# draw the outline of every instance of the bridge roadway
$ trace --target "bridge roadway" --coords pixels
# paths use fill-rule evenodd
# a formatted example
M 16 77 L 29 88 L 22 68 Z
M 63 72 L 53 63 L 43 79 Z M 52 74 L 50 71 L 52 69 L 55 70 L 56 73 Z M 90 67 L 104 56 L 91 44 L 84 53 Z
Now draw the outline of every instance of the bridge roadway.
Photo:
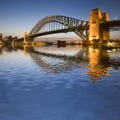
M 45 32 L 32 34 L 28 35 L 28 37 L 36 37 L 46 35 L 52 34 L 61 33 L 74 32 L 77 30 L 77 31 L 82 29 L 83 30 L 88 30 L 89 28 L 89 26 L 86 26 L 82 28 L 80 26 L 76 27 L 71 27 L 68 29 L 69 28 L 57 30 L 47 31 Z
M 78 27 L 75 26 L 71 27 L 58 30 L 54 30 L 42 32 L 40 33 L 28 34 L 27 38 L 29 39 L 30 38 L 35 38 L 35 37 L 47 35 L 59 33 L 63 33 L 72 32 L 84 30 L 82 31 L 87 30 L 89 30 L 89 25 L 85 25 L 87 26 L 82 27 L 84 26 L 76 26 Z M 24 40 L 23 36 L 22 38 L 17 39 L 17 41 L 19 41 Z
M 104 25 L 110 26 L 111 27 L 116 26 L 120 26 L 120 20 L 113 20 L 111 21 L 110 21 L 102 23 Z
M 109 29 L 115 31 L 120 31 L 120 20 L 114 20 L 110 21 L 102 23 L 103 28 L 105 28 L 106 30 L 106 27 L 109 31 Z

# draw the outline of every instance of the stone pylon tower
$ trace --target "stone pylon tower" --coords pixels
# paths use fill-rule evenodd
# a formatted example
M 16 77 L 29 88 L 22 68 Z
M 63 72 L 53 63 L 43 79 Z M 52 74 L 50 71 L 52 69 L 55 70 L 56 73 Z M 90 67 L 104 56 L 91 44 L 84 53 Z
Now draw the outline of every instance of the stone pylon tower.
M 25 32 L 24 35 L 24 44 L 26 44 L 27 40 L 27 32 Z
M 110 35 L 109 30 L 105 29 L 103 29 L 103 28 L 100 24 L 109 20 L 108 15 L 107 13 L 101 13 L 100 9 L 96 8 L 97 9 L 93 9 L 90 14 L 90 22 L 89 31 L 90 29 L 89 36 L 89 40 L 101 40 L 99 41 L 105 40 L 109 40 L 110 39 Z

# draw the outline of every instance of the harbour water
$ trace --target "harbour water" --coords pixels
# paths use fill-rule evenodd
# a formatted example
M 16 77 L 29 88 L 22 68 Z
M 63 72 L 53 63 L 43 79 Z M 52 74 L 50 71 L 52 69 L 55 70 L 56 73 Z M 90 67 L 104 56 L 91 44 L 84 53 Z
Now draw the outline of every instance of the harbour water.
M 0 120 L 120 120 L 120 49 L 107 49 L 97 48 L 90 46 L 89 47 L 75 46 L 60 47 L 52 46 L 46 46 L 44 47 L 34 47 L 30 48 L 26 47 L 22 48 L 0 48 Z

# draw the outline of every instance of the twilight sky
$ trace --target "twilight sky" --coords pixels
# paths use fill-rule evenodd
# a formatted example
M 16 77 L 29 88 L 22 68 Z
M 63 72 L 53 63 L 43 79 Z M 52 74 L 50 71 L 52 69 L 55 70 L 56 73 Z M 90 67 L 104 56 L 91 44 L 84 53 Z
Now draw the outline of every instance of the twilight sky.
M 89 15 L 91 10 L 95 8 L 100 8 L 101 10 L 101 12 L 108 12 L 110 21 L 111 20 L 116 19 L 120 19 L 120 0 L 0 0 L 0 32 L 1 32 L 6 35 L 20 36 L 24 36 L 23 35 L 25 31 L 29 33 L 32 28 L 38 21 L 46 16 L 57 15 L 63 15 L 79 19 L 84 20 L 89 20 Z M 113 34 L 117 36 L 119 32 L 115 32 L 111 34 Z

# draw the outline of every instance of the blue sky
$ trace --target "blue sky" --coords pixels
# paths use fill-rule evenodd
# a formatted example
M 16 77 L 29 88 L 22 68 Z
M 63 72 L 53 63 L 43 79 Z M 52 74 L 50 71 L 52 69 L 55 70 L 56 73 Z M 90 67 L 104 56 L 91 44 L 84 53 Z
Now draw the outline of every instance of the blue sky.
M 29 33 L 32 28 L 38 21 L 46 16 L 57 15 L 63 15 L 79 19 L 84 20 L 89 20 L 89 16 L 91 9 L 98 8 L 102 9 L 101 10 L 101 12 L 108 12 L 110 20 L 112 20 L 116 18 L 120 19 L 120 0 L 0 0 L 0 32 L 1 32 L 7 35 L 8 34 L 15 36 L 23 36 L 23 35 L 25 31 Z

